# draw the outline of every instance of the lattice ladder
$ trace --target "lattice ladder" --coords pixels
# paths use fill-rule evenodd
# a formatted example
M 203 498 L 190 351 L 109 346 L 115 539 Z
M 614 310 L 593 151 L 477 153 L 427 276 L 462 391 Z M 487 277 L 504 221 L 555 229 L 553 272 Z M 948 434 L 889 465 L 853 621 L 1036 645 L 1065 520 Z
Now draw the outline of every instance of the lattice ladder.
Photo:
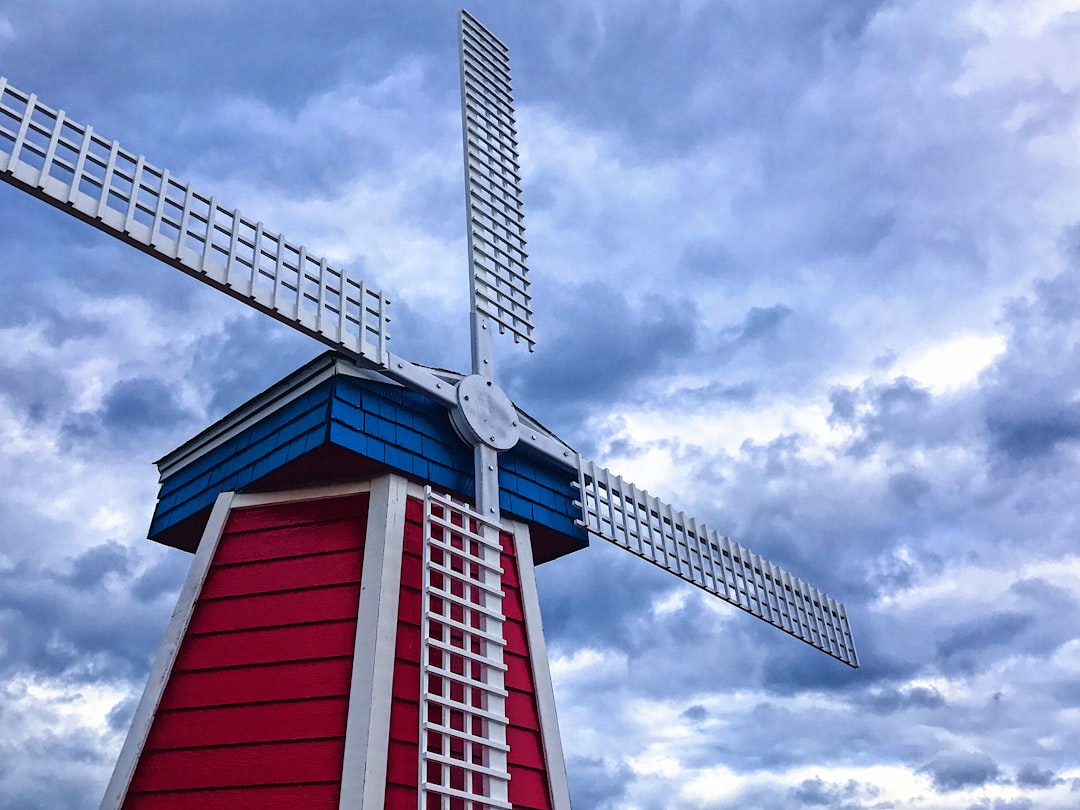
M 419 810 L 484 810 L 508 807 L 507 724 L 505 679 L 500 528 L 466 506 L 427 488 L 425 492 L 420 710 Z

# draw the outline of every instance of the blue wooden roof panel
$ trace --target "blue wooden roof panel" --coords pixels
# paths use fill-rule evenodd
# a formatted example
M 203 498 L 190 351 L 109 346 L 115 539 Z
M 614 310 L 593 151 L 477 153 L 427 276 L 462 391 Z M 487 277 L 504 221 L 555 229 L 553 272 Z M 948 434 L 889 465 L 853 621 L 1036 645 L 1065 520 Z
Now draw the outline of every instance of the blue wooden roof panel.
M 150 534 L 151 538 L 209 505 L 221 491 L 240 490 L 299 457 L 327 443 L 387 465 L 411 477 L 469 498 L 474 497 L 473 452 L 456 436 L 444 407 L 414 392 L 396 386 L 337 373 L 320 385 L 271 411 L 232 438 L 212 448 L 163 480 Z M 585 532 L 573 523 L 578 511 L 572 504 L 576 494 L 566 473 L 520 446 L 500 455 L 500 506 L 510 515 L 539 524 L 586 542 Z
M 327 395 L 331 388 L 332 381 L 327 381 L 259 421 L 251 427 L 199 457 L 162 482 L 163 493 L 194 482 L 201 475 L 211 474 L 223 461 L 251 451 L 252 445 L 257 445 L 268 438 L 281 440 L 280 433 L 289 433 L 289 424 L 309 416 L 308 426 L 314 425 L 325 419 L 327 408 Z
M 266 455 L 245 461 L 241 453 L 231 458 L 238 463 L 233 465 L 226 462 L 216 469 L 213 482 L 206 481 L 210 473 L 203 477 L 203 485 L 188 484 L 159 500 L 152 524 L 151 536 L 212 504 L 220 492 L 240 489 L 281 467 L 288 461 L 298 457 L 308 450 L 309 445 L 315 447 L 325 444 L 325 430 L 320 425 L 299 436 L 294 437 L 285 444 L 274 448 Z

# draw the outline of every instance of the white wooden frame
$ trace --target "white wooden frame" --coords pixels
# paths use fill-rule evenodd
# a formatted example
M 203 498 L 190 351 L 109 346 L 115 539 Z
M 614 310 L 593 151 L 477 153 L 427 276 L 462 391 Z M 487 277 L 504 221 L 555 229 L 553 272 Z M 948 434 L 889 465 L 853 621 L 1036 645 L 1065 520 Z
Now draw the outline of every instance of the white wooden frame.
M 123 804 L 155 714 L 191 618 L 194 605 L 202 589 L 211 562 L 217 549 L 228 516 L 233 506 L 235 493 L 227 492 L 219 495 L 213 507 L 199 546 L 182 589 L 132 721 L 131 725 L 100 806 L 102 810 L 119 810 Z
M 383 810 L 385 799 L 393 680 L 403 548 L 405 516 L 409 485 L 404 477 L 386 475 L 371 481 L 363 570 L 359 603 L 339 808 L 343 810 Z
M 530 532 L 526 523 L 504 519 L 504 528 L 512 534 L 515 547 L 526 634 L 533 671 L 534 686 L 553 810 L 571 810 L 568 782 L 544 633 L 535 576 Z

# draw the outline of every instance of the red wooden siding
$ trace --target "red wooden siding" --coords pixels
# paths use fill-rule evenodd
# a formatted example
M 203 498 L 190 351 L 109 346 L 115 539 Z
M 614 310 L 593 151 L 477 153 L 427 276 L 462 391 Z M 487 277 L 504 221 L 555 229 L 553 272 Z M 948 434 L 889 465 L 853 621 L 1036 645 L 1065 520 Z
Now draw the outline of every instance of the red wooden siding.
M 368 498 L 367 494 L 235 510 L 231 513 L 158 708 L 126 799 L 125 808 L 334 808 L 338 805 Z
M 423 505 L 419 500 L 410 498 L 407 503 L 394 677 L 386 797 L 386 808 L 416 807 L 418 784 L 420 633 L 422 573 Z M 535 694 L 535 686 L 528 648 L 516 559 L 512 554 L 512 538 L 506 533 L 502 538 L 503 591 L 504 630 L 508 644 L 505 649 L 507 699 L 510 785 L 509 798 L 514 807 L 524 810 L 551 810 L 547 774 Z

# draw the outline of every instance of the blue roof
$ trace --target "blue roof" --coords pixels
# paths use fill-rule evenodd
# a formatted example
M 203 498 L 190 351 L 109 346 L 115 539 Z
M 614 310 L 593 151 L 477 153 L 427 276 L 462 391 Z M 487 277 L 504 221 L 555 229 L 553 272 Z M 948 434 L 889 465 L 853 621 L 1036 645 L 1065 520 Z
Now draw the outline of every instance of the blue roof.
M 474 495 L 473 450 L 456 435 L 445 406 L 419 393 L 360 374 L 343 372 L 348 366 L 331 353 L 317 359 L 217 423 L 159 462 L 162 483 L 148 537 L 172 545 L 193 548 L 211 506 L 220 492 L 257 488 L 292 471 L 310 468 L 318 473 L 299 474 L 311 484 L 327 482 L 324 476 L 338 470 L 343 477 L 355 478 L 357 469 L 373 473 L 390 469 L 471 501 Z M 530 524 L 533 531 L 557 535 L 562 551 L 538 555 L 538 561 L 588 545 L 585 531 L 574 522 L 580 515 L 573 473 L 521 445 L 500 454 L 500 509 L 507 515 Z M 333 457 L 334 462 L 303 466 L 305 459 Z

